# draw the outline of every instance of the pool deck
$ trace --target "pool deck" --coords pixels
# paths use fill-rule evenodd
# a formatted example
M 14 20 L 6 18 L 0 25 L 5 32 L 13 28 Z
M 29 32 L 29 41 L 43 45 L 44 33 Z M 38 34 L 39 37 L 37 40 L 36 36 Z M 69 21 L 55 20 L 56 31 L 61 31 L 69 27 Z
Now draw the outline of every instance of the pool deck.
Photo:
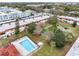
M 38 47 L 38 46 L 26 36 L 21 38 L 20 39 L 13 42 L 10 44 L 13 44 L 20 54 L 23 56 L 31 55 L 33 51 L 34 51 L 39 48 Z M 36 46 L 31 52 L 27 51 L 20 43 L 21 42 L 27 39 L 35 46 Z

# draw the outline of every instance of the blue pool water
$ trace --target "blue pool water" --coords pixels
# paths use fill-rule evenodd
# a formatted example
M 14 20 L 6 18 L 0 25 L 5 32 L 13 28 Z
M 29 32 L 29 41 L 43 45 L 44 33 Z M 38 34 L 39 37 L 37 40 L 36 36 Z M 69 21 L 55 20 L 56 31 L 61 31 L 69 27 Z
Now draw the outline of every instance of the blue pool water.
M 33 50 L 35 47 L 28 39 L 26 40 L 25 40 L 19 43 L 26 49 L 26 50 L 30 52 L 33 51 Z

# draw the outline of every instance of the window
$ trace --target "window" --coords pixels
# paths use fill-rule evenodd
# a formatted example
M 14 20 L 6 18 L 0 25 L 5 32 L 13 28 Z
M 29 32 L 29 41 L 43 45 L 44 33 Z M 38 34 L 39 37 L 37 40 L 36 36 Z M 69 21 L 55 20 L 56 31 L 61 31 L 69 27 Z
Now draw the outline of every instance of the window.
M 25 20 L 22 21 L 25 22 Z
M 3 24 L 0 24 L 0 28 L 2 25 Z
M 11 25 L 10 21 L 9 24 L 10 25 Z

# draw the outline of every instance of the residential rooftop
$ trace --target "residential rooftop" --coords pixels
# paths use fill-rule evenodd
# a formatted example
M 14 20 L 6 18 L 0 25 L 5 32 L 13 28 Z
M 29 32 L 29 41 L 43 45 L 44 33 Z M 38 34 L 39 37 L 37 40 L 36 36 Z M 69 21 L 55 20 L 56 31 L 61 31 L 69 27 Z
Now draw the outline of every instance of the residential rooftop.
M 66 55 L 67 56 L 79 56 L 79 36 L 76 41 L 72 46 Z
M 59 18 L 63 18 L 72 20 L 77 21 L 79 22 L 79 18 L 78 17 L 74 17 L 66 16 L 58 16 Z

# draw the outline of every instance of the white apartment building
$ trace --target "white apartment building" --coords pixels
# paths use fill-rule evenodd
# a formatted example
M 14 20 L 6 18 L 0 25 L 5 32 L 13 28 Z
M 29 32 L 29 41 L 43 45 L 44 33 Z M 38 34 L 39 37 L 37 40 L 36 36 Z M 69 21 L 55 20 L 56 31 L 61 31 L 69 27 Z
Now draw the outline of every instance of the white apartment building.
M 67 23 L 71 24 L 75 21 L 76 21 L 78 26 L 79 26 L 79 18 L 66 16 L 58 16 L 58 19 L 61 21 L 67 22 Z
M 20 17 L 19 21 L 20 31 L 23 31 L 25 27 L 24 25 L 31 24 L 29 23 L 36 22 L 47 19 L 48 18 L 51 16 L 52 16 L 52 15 L 45 13 L 37 13 L 33 11 L 33 15 L 31 15 L 32 11 L 33 10 L 26 10 L 25 12 L 19 11 L 15 9 L 9 8 L 5 7 L 7 8 L 3 7 L 1 8 L 0 9 L 0 13 L 1 11 L 0 16 L 0 38 L 7 37 L 5 36 L 14 34 L 16 25 L 15 26 L 17 16 L 19 19 Z M 4 11 L 3 12 L 3 10 L 4 10 Z

